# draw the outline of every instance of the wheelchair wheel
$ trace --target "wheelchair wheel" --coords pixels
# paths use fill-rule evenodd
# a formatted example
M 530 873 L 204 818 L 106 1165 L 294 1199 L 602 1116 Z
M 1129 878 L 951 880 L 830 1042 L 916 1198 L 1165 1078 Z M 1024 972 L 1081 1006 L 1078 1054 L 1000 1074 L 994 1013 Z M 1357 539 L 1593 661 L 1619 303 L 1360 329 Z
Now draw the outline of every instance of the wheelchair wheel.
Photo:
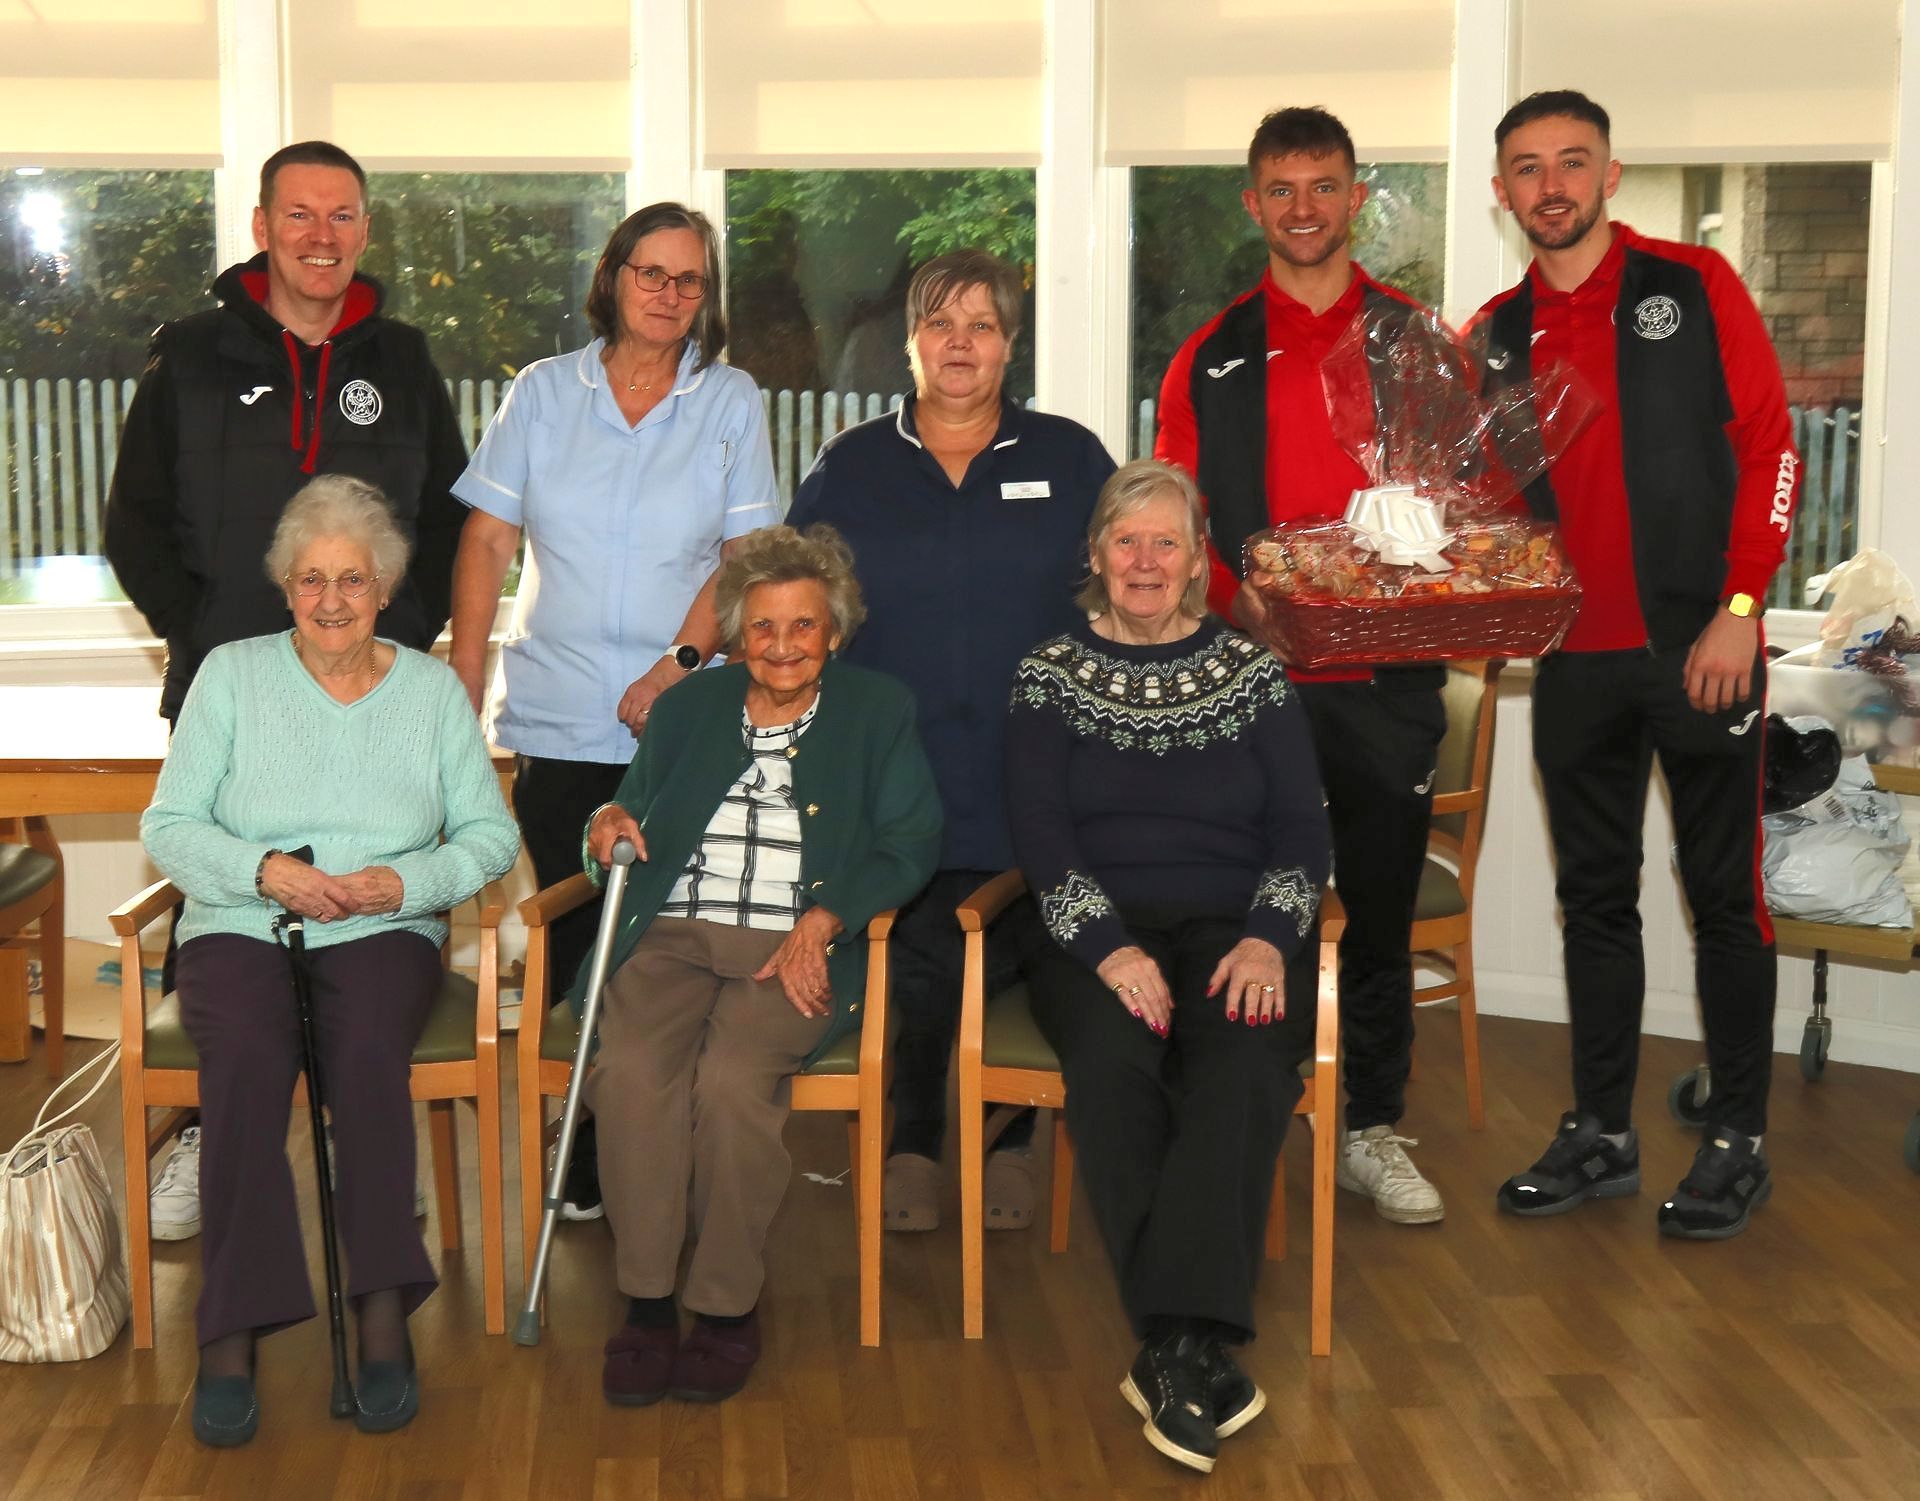
M 1817 1083 L 1822 1077 L 1829 1057 L 1832 1023 L 1824 1018 L 1809 1018 L 1805 1025 L 1799 1053 L 1800 1074 L 1806 1082 Z
M 1710 1073 L 1706 1064 L 1678 1075 L 1671 1087 L 1668 1096 L 1669 1111 L 1678 1123 L 1691 1127 L 1704 1127 L 1708 1122 L 1708 1105 L 1711 1095 Z

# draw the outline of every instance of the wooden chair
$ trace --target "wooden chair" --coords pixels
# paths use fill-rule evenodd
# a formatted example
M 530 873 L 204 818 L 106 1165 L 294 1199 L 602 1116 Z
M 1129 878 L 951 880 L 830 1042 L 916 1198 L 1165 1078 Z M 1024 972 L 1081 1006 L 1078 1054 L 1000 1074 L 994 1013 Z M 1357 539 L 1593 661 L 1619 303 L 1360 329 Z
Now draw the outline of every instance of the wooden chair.
M 506 907 L 491 887 L 481 900 L 479 982 L 448 971 L 413 1056 L 410 1089 L 412 1099 L 427 1102 L 442 1250 L 461 1250 L 461 1217 L 453 1101 L 469 1099 L 474 1106 L 479 1153 L 484 1315 L 487 1334 L 505 1332 L 503 1178 L 498 1057 L 497 928 Z M 121 1071 L 129 1253 L 135 1348 L 152 1348 L 154 1333 L 148 1172 L 153 1152 L 176 1135 L 199 1100 L 197 1055 L 181 1024 L 177 996 L 168 994 L 149 1007 L 141 977 L 140 932 L 182 899 L 173 884 L 161 880 L 109 915 L 122 946 Z M 149 1110 L 168 1108 L 158 1124 L 149 1123 Z M 304 1101 L 304 1078 L 300 1079 L 291 1101 Z
M 980 1339 L 984 1331 L 984 1106 L 993 1102 L 1054 1110 L 1054 1155 L 1051 1194 L 1051 1251 L 1064 1252 L 1068 1241 L 1073 1155 L 1064 1115 L 1065 1087 L 1058 1060 L 1033 1019 L 1024 984 L 990 999 L 985 996 L 985 927 L 1026 887 L 1020 871 L 1007 871 L 974 892 L 957 910 L 965 945 L 959 1048 L 959 1103 L 963 1261 L 963 1335 Z M 1312 1119 L 1314 1233 L 1311 1299 L 1311 1349 L 1315 1356 L 1331 1355 L 1335 1151 L 1339 1140 L 1337 946 L 1345 921 L 1336 897 L 1329 891 L 1322 903 L 1317 1021 L 1313 1058 L 1300 1065 L 1307 1086 L 1294 1112 Z M 1270 1260 L 1286 1258 L 1284 1153 L 1277 1163 L 1265 1245 Z
M 30 1050 L 27 949 L 37 949 L 41 963 L 46 1068 L 50 1078 L 59 1079 L 64 1073 L 64 871 L 60 852 L 44 816 L 0 820 L 12 826 L 12 842 L 0 843 L 0 1058 L 24 1059 Z M 16 1028 L 20 1046 L 16 1055 L 7 1033 Z M 37 932 L 29 938 L 22 930 L 37 922 Z
M 889 936 L 895 913 L 890 910 L 873 917 L 866 930 L 869 952 L 865 997 L 851 1008 L 864 1014 L 859 1030 L 848 1033 L 824 1056 L 792 1079 L 791 1108 L 796 1111 L 839 1111 L 852 1113 L 848 1132 L 859 1263 L 860 1339 L 863 1346 L 879 1346 L 881 1330 L 881 1156 L 890 1065 L 886 1052 Z M 568 1002 L 550 1003 L 548 928 L 555 920 L 585 904 L 600 892 L 582 873 L 537 893 L 518 906 L 528 931 L 524 994 L 518 1040 L 519 1146 L 524 1267 L 531 1269 L 538 1237 L 546 1179 L 546 1151 L 558 1132 L 558 1120 L 547 1121 L 545 1101 L 566 1095 L 579 1040 L 579 1024 Z
M 1410 947 L 1417 959 L 1436 958 L 1449 972 L 1450 978 L 1414 989 L 1413 1002 L 1416 1007 L 1458 1000 L 1470 1127 L 1483 1130 L 1485 1118 L 1472 951 L 1474 882 L 1485 820 L 1496 714 L 1497 682 L 1505 662 L 1497 661 L 1450 663 L 1444 697 L 1449 725 L 1437 758 L 1428 853 L 1418 893 Z

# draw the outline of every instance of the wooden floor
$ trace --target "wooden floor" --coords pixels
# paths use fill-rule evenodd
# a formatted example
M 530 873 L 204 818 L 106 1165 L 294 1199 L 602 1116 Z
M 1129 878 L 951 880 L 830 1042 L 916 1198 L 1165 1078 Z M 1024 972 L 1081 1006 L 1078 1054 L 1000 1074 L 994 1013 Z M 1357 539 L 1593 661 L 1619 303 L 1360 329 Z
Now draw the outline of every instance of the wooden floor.
M 1565 1100 L 1562 1029 L 1498 1018 L 1484 1023 L 1490 1096 L 1486 1132 L 1465 1129 L 1453 1016 L 1427 1014 L 1408 1121 L 1450 1211 L 1439 1227 L 1395 1228 L 1341 1195 L 1333 1358 L 1314 1362 L 1307 1353 L 1305 1141 L 1289 1141 L 1295 1259 L 1267 1270 L 1248 1366 L 1271 1396 L 1267 1415 L 1230 1441 L 1211 1478 L 1192 1477 L 1149 1450 L 1116 1387 L 1133 1352 L 1083 1199 L 1070 1252 L 1050 1257 L 1042 1230 L 989 1237 L 987 1340 L 962 1341 L 956 1206 L 935 1235 L 887 1238 L 884 1347 L 858 1347 L 850 1192 L 798 1174 L 839 1175 L 847 1159 L 838 1121 L 797 1117 L 789 1133 L 797 1175 L 775 1231 L 764 1310 L 768 1351 L 748 1391 L 717 1408 L 610 1409 L 598 1395 L 599 1345 L 617 1317 L 605 1225 L 563 1226 L 545 1342 L 535 1351 L 480 1334 L 478 1249 L 449 1259 L 441 1290 L 413 1321 L 427 1388 L 420 1418 L 400 1436 L 370 1438 L 327 1419 L 325 1330 L 312 1322 L 262 1345 L 262 1432 L 249 1448 L 216 1454 L 195 1444 L 187 1426 L 198 1244 L 158 1248 L 158 1350 L 135 1354 L 126 1335 L 99 1359 L 66 1367 L 0 1366 L 0 1498 L 357 1498 L 606 1497 L 1021 1498 L 1197 1496 L 1284 1498 L 1889 1498 L 1920 1498 L 1920 1182 L 1902 1164 L 1900 1138 L 1920 1098 L 1920 1078 L 1836 1063 L 1816 1087 L 1780 1058 L 1770 1139 L 1779 1189 L 1748 1235 L 1723 1245 L 1662 1242 L 1653 1211 L 1686 1167 L 1691 1145 L 1662 1107 L 1668 1079 L 1695 1059 L 1692 1045 L 1648 1039 L 1641 1103 L 1644 1193 L 1539 1223 L 1496 1216 L 1493 1188 L 1537 1153 Z M 0 1147 L 23 1130 L 45 1088 L 36 1063 L 0 1072 Z M 117 1174 L 111 1090 L 88 1113 Z M 293 1138 L 298 1180 L 307 1183 L 305 1138 Z M 517 1249 L 509 1247 L 509 1289 L 521 1285 Z

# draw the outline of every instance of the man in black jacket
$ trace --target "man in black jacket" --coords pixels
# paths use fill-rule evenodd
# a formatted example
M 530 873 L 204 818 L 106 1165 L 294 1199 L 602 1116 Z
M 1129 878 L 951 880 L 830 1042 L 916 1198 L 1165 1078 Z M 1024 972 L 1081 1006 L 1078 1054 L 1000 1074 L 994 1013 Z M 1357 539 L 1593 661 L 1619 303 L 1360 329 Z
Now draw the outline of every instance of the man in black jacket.
M 381 633 L 412 647 L 428 648 L 448 618 L 452 561 L 466 510 L 449 492 L 467 462 L 446 390 L 419 330 L 381 316 L 382 288 L 355 270 L 368 241 L 364 172 L 349 154 L 326 142 L 307 142 L 285 147 L 264 163 L 253 229 L 260 255 L 223 273 L 213 285 L 221 306 L 160 327 L 128 414 L 108 501 L 105 547 L 120 584 L 168 649 L 160 713 L 175 719 L 199 662 L 216 645 L 289 627 L 283 593 L 262 572 L 268 544 L 286 501 L 316 473 L 346 473 L 380 486 L 414 548 L 412 566 L 379 623 Z
M 283 592 L 264 574 L 264 558 L 284 505 L 315 473 L 348 473 L 380 487 L 414 548 L 408 574 L 379 621 L 380 633 L 411 647 L 428 649 L 448 619 L 453 559 L 466 510 L 450 493 L 467 460 L 448 396 L 419 330 L 381 316 L 382 289 L 355 269 L 368 240 L 364 171 L 350 155 L 328 142 L 286 146 L 264 163 L 253 229 L 259 256 L 225 271 L 213 284 L 221 306 L 163 326 L 154 334 L 148 364 L 128 411 L 107 506 L 104 548 L 122 587 L 167 648 L 160 713 L 173 722 L 205 654 L 225 642 L 291 627 Z M 150 1195 L 152 1234 L 160 1240 L 190 1239 L 200 1228 L 198 1184 L 199 1127 L 185 1131 Z M 171 989 L 172 944 L 164 970 Z

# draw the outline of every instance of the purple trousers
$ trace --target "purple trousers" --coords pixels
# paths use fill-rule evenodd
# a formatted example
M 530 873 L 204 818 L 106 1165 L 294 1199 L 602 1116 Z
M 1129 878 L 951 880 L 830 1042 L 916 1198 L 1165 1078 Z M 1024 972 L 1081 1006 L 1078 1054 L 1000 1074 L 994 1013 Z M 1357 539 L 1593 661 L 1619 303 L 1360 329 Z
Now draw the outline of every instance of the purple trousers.
M 216 933 L 193 939 L 178 949 L 176 979 L 183 1024 L 200 1057 L 201 1172 L 203 1286 L 196 1313 L 198 1344 L 248 1328 L 262 1335 L 311 1317 L 315 1311 L 286 1143 L 292 1090 L 301 1069 L 299 1028 L 288 955 L 273 943 Z M 414 1217 L 415 1141 L 409 1086 L 410 1059 L 441 981 L 440 951 L 422 935 L 395 931 L 308 952 L 315 1038 L 333 1136 L 336 1217 L 351 1298 L 399 1286 L 408 1314 L 438 1285 Z

